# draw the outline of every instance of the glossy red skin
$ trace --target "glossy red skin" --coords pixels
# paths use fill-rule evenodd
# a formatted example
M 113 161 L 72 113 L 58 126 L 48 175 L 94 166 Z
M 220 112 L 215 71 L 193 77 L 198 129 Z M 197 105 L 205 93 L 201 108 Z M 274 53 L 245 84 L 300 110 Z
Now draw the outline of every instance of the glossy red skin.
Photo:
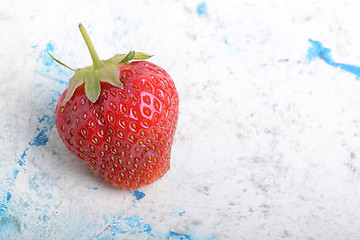
M 67 91 L 62 94 L 57 104 L 55 117 L 57 130 L 66 147 L 85 162 L 108 183 L 121 189 L 134 189 L 149 184 L 161 177 L 169 170 L 170 164 L 171 149 L 178 119 L 178 94 L 172 79 L 163 69 L 152 63 L 145 61 L 138 61 L 125 64 L 118 64 L 119 79 L 124 85 L 123 90 L 106 83 L 101 83 L 101 93 L 99 98 L 95 103 L 91 103 L 84 94 L 84 85 L 78 87 L 71 99 L 63 106 L 62 103 Z

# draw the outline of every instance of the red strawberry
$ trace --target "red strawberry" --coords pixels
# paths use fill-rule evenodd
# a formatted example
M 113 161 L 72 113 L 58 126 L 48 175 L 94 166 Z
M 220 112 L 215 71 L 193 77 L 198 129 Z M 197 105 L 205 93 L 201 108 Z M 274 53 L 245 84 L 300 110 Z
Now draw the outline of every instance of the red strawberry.
M 57 130 L 66 147 L 85 162 L 89 164 L 91 169 L 110 184 L 121 189 L 134 189 L 149 184 L 163 176 L 169 170 L 170 162 L 171 148 L 178 118 L 178 94 L 173 81 L 169 75 L 161 68 L 152 63 L 145 61 L 137 61 L 129 62 L 133 59 L 142 60 L 151 56 L 141 53 L 131 52 L 127 55 L 119 54 L 108 60 L 100 61 L 88 36 L 83 26 L 79 23 L 79 28 L 90 51 L 94 65 L 76 70 L 74 76 L 70 79 L 69 86 L 61 96 L 57 104 L 55 117 Z M 61 64 L 66 65 L 54 59 Z

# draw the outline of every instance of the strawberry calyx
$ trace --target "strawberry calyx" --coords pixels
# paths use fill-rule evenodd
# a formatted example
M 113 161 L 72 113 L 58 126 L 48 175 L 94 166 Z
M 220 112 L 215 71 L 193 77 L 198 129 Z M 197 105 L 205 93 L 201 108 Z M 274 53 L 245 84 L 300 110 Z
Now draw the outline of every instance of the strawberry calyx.
M 87 97 L 91 102 L 95 103 L 98 99 L 100 95 L 101 91 L 101 87 L 100 82 L 106 82 L 114 86 L 118 87 L 122 89 L 124 87 L 118 77 L 120 73 L 117 64 L 122 63 L 126 63 L 132 60 L 144 60 L 153 56 L 140 52 L 131 51 L 127 54 L 117 54 L 113 57 L 109 59 L 105 60 L 100 60 L 90 39 L 88 34 L 81 23 L 79 25 L 79 29 L 83 37 L 88 48 L 93 62 L 92 66 L 81 68 L 75 70 L 55 58 L 49 53 L 48 53 L 56 62 L 69 69 L 75 72 L 75 73 L 70 79 L 67 93 L 62 103 L 63 106 L 70 100 L 73 95 L 75 91 L 81 84 L 85 83 L 85 93 Z

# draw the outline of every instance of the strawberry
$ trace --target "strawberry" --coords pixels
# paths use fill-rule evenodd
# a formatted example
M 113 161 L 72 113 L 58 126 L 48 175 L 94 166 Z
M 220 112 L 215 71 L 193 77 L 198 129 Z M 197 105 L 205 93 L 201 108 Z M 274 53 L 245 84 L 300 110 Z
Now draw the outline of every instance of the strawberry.
M 64 91 L 59 100 L 56 107 L 55 117 L 58 134 L 68 149 L 90 166 L 92 170 L 103 178 L 108 183 L 120 189 L 135 189 L 151 183 L 160 178 L 169 170 L 171 149 L 178 119 L 178 94 L 173 81 L 167 72 L 160 67 L 144 60 L 152 56 L 138 52 L 131 52 L 127 54 L 118 54 L 108 60 L 100 61 L 88 35 L 84 27 L 79 23 L 79 28 L 89 49 L 94 65 L 89 67 L 77 69 L 74 75 L 70 80 L 68 88 Z M 67 67 L 67 66 L 50 55 L 57 62 Z

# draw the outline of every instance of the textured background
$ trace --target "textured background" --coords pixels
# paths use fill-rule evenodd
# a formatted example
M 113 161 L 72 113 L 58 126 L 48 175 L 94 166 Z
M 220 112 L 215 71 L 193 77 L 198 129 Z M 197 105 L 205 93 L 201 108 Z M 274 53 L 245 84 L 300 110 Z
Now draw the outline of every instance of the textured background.
M 0 239 L 307 239 L 360 239 L 360 14 L 360 1 L 305 0 L 301 1 L 204 0 L 106 1 L 37 1 L 1 0 L 0 5 L 0 216 Z M 47 51 L 74 68 L 91 65 L 91 59 L 77 27 L 80 21 L 87 29 L 102 60 L 133 49 L 156 55 L 151 61 L 163 67 L 172 76 L 180 94 L 180 117 L 173 147 L 171 169 L 159 182 L 135 191 L 120 191 L 107 185 L 66 149 L 57 134 L 54 124 L 54 111 L 57 100 L 66 87 L 71 72 L 58 65 L 47 55 Z

